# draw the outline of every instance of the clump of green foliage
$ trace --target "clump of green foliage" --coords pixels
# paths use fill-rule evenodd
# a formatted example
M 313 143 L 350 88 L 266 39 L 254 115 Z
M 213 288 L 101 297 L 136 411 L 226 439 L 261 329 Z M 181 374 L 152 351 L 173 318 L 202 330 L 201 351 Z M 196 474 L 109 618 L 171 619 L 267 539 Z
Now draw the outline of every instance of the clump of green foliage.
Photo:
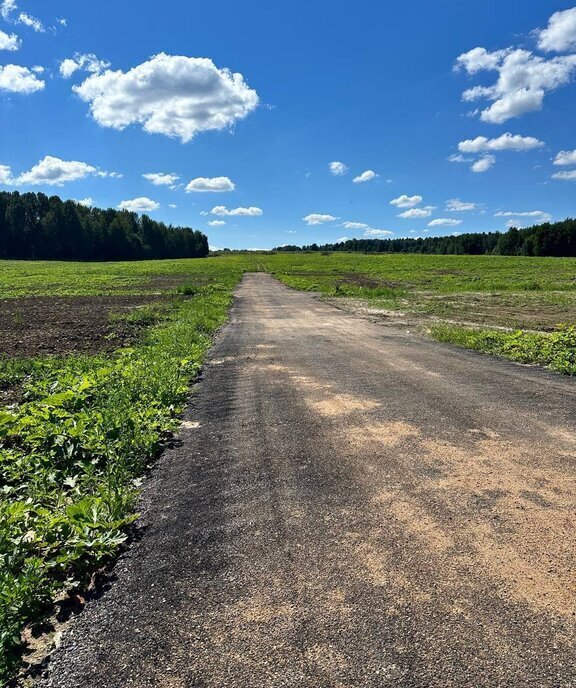
M 509 332 L 500 330 L 467 328 L 447 325 L 432 327 L 432 336 L 439 341 L 486 353 L 501 356 L 522 363 L 540 365 L 564 374 L 576 375 L 576 326 L 570 325 L 559 326 L 555 332 L 528 332 L 520 330 Z
M 5 383 L 18 381 L 22 388 L 21 404 L 0 408 L 0 636 L 0 683 L 4 683 L 17 667 L 22 626 L 38 618 L 59 590 L 83 587 L 93 572 L 115 553 L 126 537 L 126 526 L 133 521 L 136 490 L 140 477 L 158 452 L 167 434 L 177 426 L 177 417 L 186 400 L 191 379 L 196 376 L 214 331 L 223 323 L 231 300 L 230 288 L 201 293 L 192 298 L 177 297 L 176 306 L 165 314 L 166 320 L 150 328 L 142 342 L 133 348 L 118 351 L 113 357 L 91 356 L 62 359 L 40 359 L 19 364 L 4 361 L 0 368 Z

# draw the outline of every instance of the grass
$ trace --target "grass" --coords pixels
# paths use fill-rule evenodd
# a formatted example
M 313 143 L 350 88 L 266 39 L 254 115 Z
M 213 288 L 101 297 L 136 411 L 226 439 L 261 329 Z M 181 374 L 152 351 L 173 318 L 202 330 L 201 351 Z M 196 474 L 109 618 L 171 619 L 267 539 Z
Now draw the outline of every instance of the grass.
M 93 573 L 114 555 L 127 537 L 127 529 L 133 518 L 139 480 L 158 453 L 170 432 L 174 430 L 188 395 L 191 382 L 199 370 L 215 330 L 224 322 L 231 300 L 231 292 L 242 273 L 229 264 L 221 274 L 213 265 L 210 272 L 202 261 L 187 262 L 183 275 L 190 286 L 196 274 L 190 271 L 198 265 L 199 283 L 193 293 L 175 294 L 168 308 L 142 308 L 126 316 L 148 326 L 139 344 L 111 355 L 72 356 L 64 358 L 4 359 L 0 361 L 0 386 L 20 385 L 20 402 L 0 409 L 0 651 L 0 684 L 6 682 L 15 672 L 20 661 L 21 635 L 24 625 L 39 620 L 62 590 L 72 591 L 84 588 Z M 79 280 L 79 291 L 100 289 L 100 280 Z M 77 276 L 69 272 L 67 284 L 59 277 L 67 292 L 74 292 Z M 128 265 L 130 279 L 135 279 L 138 266 Z M 36 290 L 51 288 L 37 283 Z M 60 267 L 52 267 L 56 276 Z
M 82 589 L 96 570 L 117 553 L 133 520 L 139 482 L 171 431 L 178 426 L 178 417 L 216 329 L 224 322 L 234 288 L 244 271 L 267 270 L 289 286 L 341 299 L 359 299 L 373 307 L 406 312 L 433 324 L 432 333 L 439 340 L 525 362 L 537 363 L 565 373 L 576 374 L 576 335 L 574 327 L 552 328 L 558 322 L 576 323 L 576 259 L 498 257 L 279 253 L 273 254 L 234 254 L 201 259 L 86 264 L 82 263 L 0 262 L 0 298 L 4 300 L 25 296 L 95 296 L 134 294 L 160 294 L 166 297 L 161 306 L 144 306 L 113 317 L 137 324 L 142 335 L 134 346 L 109 354 L 0 359 L 0 390 L 18 389 L 10 404 L 0 408 L 0 680 L 5 683 L 18 667 L 23 626 L 40 619 L 58 593 Z M 450 320 L 469 321 L 486 326 L 481 329 L 454 325 Z M 534 329 L 530 332 L 498 330 L 495 326 Z
M 517 362 L 539 365 L 564 374 L 576 375 L 576 326 L 560 326 L 556 332 L 548 333 L 519 331 L 507 332 L 499 330 L 467 328 L 443 325 L 432 328 L 432 335 L 439 341 L 489 354 L 498 355 Z

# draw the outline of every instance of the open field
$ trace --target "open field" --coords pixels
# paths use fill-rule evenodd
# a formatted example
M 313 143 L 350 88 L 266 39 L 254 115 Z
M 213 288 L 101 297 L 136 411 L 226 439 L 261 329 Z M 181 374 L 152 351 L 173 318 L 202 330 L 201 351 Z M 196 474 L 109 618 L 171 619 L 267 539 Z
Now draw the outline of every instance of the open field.
M 551 365 L 541 355 L 543 339 L 534 343 L 534 334 L 514 335 L 514 346 L 490 336 L 463 335 L 462 325 L 514 328 L 522 327 L 539 332 L 538 337 L 555 337 L 556 370 L 574 373 L 574 339 L 553 331 L 559 323 L 576 323 L 576 259 L 338 254 L 231 254 L 202 259 L 87 264 L 0 261 L 0 487 L 4 495 L 0 507 L 0 676 L 7 677 L 19 660 L 19 635 L 26 623 L 40 617 L 60 590 L 84 590 L 95 571 L 113 556 L 124 540 L 132 517 L 140 478 L 178 424 L 178 417 L 216 329 L 225 321 L 233 289 L 246 271 L 268 271 L 289 286 L 319 293 L 338 306 L 386 324 L 406 324 L 434 334 L 445 341 L 503 355 L 515 351 L 515 360 Z

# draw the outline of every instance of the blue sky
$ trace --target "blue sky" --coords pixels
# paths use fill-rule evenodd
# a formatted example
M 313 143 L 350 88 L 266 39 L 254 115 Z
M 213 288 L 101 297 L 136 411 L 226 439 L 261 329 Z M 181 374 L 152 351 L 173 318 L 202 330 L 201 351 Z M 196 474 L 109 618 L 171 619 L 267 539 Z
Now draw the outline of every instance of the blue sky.
M 499 229 L 576 215 L 576 9 L 573 2 L 521 2 L 517 0 L 419 0 L 408 3 L 307 1 L 278 4 L 262 0 L 203 3 L 178 0 L 86 3 L 75 0 L 0 0 L 0 183 L 4 189 L 33 190 L 91 202 L 96 206 L 147 209 L 154 218 L 207 231 L 213 247 L 250 248 L 332 241 L 351 236 L 424 236 Z

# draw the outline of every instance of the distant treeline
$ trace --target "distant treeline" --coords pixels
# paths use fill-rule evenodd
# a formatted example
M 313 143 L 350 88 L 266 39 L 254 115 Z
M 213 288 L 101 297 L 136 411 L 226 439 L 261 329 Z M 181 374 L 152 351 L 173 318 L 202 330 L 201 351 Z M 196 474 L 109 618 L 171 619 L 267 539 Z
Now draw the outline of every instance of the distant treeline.
M 168 226 L 149 217 L 124 210 L 90 208 L 71 200 L 64 201 L 57 196 L 47 196 L 41 193 L 0 192 L 0 258 L 11 259 L 76 260 L 85 261 L 205 257 L 208 253 L 208 241 L 206 235 L 188 228 Z
M 352 239 L 332 244 L 319 245 L 315 244 L 301 247 L 292 245 L 279 247 L 273 250 L 280 251 L 342 251 L 372 253 L 413 253 L 436 254 L 462 254 L 479 255 L 483 254 L 539 256 L 576 257 L 576 219 L 567 219 L 556 223 L 546 223 L 522 229 L 512 228 L 506 232 L 470 233 L 455 236 L 391 239 Z

